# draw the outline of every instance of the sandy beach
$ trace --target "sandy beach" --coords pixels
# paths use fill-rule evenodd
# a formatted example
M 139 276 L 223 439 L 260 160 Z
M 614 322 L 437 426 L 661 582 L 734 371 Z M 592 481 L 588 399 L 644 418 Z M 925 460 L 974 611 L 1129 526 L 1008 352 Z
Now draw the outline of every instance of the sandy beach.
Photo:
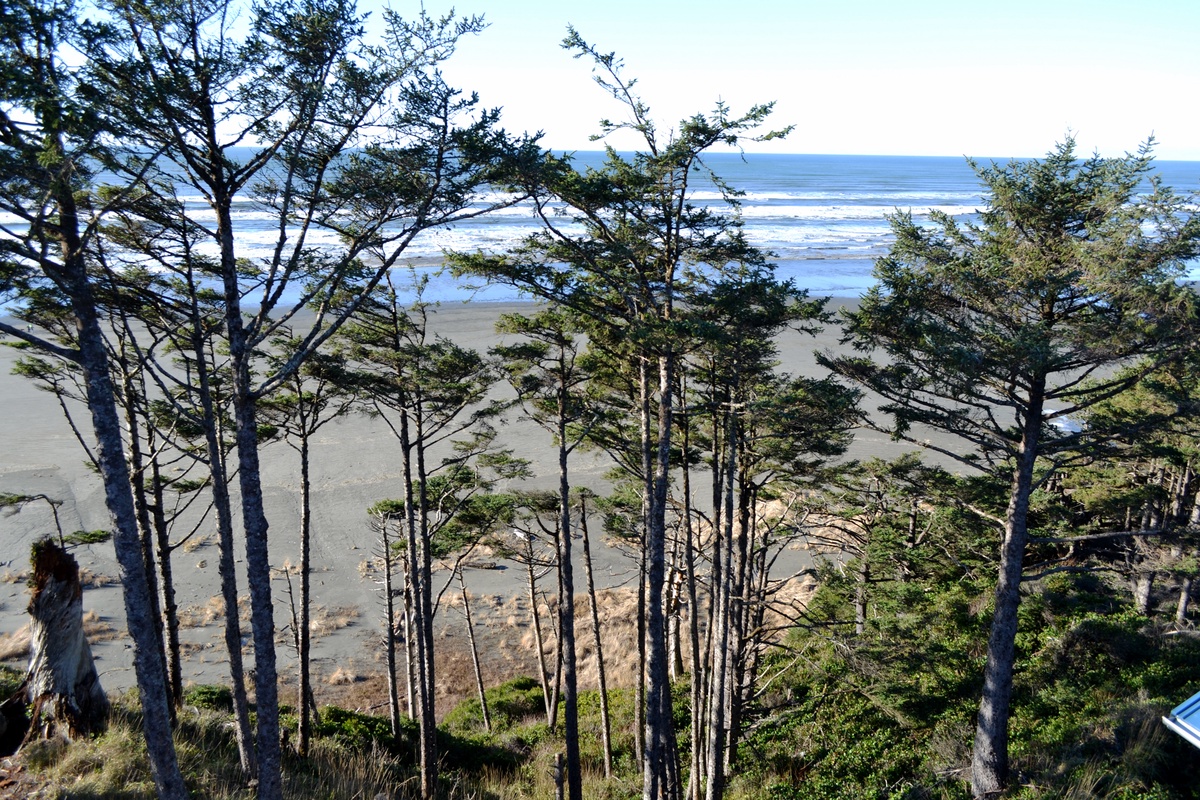
M 350 416 L 322 428 L 313 445 L 313 538 L 314 666 L 318 704 L 350 696 L 366 704 L 382 685 L 381 598 L 371 562 L 378 548 L 365 511 L 372 503 L 401 495 L 399 448 L 386 428 L 364 416 Z M 64 532 L 108 528 L 100 480 L 91 470 L 54 397 L 11 373 L 19 352 L 3 346 L 0 357 L 0 493 L 44 495 L 59 502 L 58 515 Z M 222 637 L 214 523 L 191 515 L 198 532 L 176 550 L 173 559 L 185 646 L 185 683 L 224 683 L 228 678 Z M 491 682 L 536 670 L 522 566 L 480 554 L 465 575 Z M 263 447 L 263 480 L 271 533 L 271 559 L 279 574 L 274 588 L 282 681 L 293 681 L 288 574 L 298 562 L 298 457 L 282 442 Z M 81 546 L 74 550 L 89 578 L 83 601 L 104 687 L 110 691 L 131 687 L 134 679 L 112 544 Z M 18 631 L 26 624 L 28 552 L 33 542 L 55 530 L 48 504 L 34 503 L 0 515 L 0 661 L 23 667 Z M 493 328 L 499 313 L 531 308 L 526 304 L 474 303 L 443 305 L 431 319 L 431 328 L 461 345 L 484 350 L 500 341 Z M 465 632 L 456 583 L 447 593 L 439 621 L 444 700 L 438 710 L 470 691 Z M 595 540 L 596 581 L 608 597 L 609 636 L 618 642 L 631 634 L 627 589 L 634 577 L 634 563 L 620 550 Z M 549 489 L 556 486 L 556 452 L 550 435 L 515 412 L 500 432 L 502 444 L 530 461 L 536 477 L 523 487 Z M 839 348 L 836 329 L 814 337 L 789 332 L 780 337 L 780 370 L 817 375 L 814 350 Z M 604 456 L 580 453 L 572 459 L 573 482 L 601 492 L 610 463 Z M 849 457 L 894 457 L 909 448 L 869 431 L 859 431 Z M 796 571 L 809 563 L 809 554 L 796 547 L 780 562 L 779 571 Z M 626 682 L 619 663 L 610 671 L 617 684 Z M 81 409 L 75 409 L 84 431 L 89 422 Z M 833 300 L 834 308 L 853 301 Z M 238 582 L 245 593 L 244 572 Z

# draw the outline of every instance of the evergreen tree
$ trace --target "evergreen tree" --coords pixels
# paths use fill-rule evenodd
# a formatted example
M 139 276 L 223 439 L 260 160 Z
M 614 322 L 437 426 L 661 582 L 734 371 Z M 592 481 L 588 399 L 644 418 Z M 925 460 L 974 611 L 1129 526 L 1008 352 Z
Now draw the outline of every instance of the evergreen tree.
M 1135 386 L 1144 376 L 1195 346 L 1199 329 L 1195 292 L 1179 284 L 1184 262 L 1200 248 L 1200 216 L 1151 176 L 1150 144 L 1126 157 L 1077 159 L 1070 138 L 1041 160 L 975 168 L 987 191 L 988 205 L 977 221 L 958 222 L 944 214 L 933 214 L 934 227 L 922 227 L 903 211 L 891 217 L 896 240 L 889 254 L 876 263 L 877 285 L 865 296 L 859 311 L 847 314 L 848 338 L 861 351 L 881 350 L 886 362 L 854 357 L 824 359 L 836 371 L 882 396 L 892 435 L 926 446 L 1007 481 L 1009 486 L 991 631 L 973 755 L 972 786 L 976 797 L 996 796 L 1007 784 L 1009 719 L 1022 566 L 1027 546 L 1031 494 L 1059 469 L 1093 454 L 1118 432 L 1094 425 L 1077 430 L 1055 425 Z M 926 442 L 923 425 L 953 434 L 969 445 L 966 450 Z

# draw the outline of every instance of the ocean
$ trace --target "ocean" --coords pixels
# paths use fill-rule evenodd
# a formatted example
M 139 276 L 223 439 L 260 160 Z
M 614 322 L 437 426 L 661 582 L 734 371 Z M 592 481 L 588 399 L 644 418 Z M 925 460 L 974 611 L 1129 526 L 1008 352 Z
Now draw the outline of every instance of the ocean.
M 873 262 L 887 252 L 892 240 L 886 216 L 898 210 L 909 211 L 917 222 L 928 222 L 930 210 L 939 210 L 957 218 L 969 218 L 984 206 L 980 180 L 963 157 L 848 156 L 844 155 L 782 155 L 718 153 L 708 155 L 705 162 L 731 187 L 743 192 L 741 211 L 749 241 L 772 254 L 778 275 L 817 295 L 858 296 L 873 284 Z M 536 229 L 536 223 L 525 209 L 513 208 L 448 231 L 436 231 L 413 249 L 413 256 L 436 257 L 442 248 L 499 251 Z M 508 287 L 490 287 L 471 296 L 446 275 L 429 282 L 429 299 L 513 300 L 519 297 Z M 1182 193 L 1200 189 L 1200 162 L 1157 161 L 1155 170 L 1164 183 Z M 599 151 L 574 153 L 578 168 L 600 165 L 604 156 Z M 723 206 L 716 191 L 699 188 L 694 196 L 697 202 Z M 1200 263 L 1193 263 L 1188 277 L 1200 280 Z M 975 159 L 984 166 L 992 159 Z
M 886 215 L 897 210 L 909 211 L 918 222 L 928 221 L 930 210 L 937 209 L 958 218 L 968 218 L 984 205 L 979 180 L 963 157 L 932 157 L 813 155 L 784 155 L 712 153 L 705 162 L 732 187 L 743 192 L 741 210 L 749 242 L 773 254 L 778 275 L 817 295 L 857 296 L 872 285 L 873 262 L 887 251 L 892 241 Z M 438 269 L 444 250 L 501 252 L 538 228 L 529 208 L 512 207 L 418 236 L 406 251 L 402 267 L 429 278 L 424 299 L 434 301 L 507 301 L 521 299 L 514 289 L 498 286 L 469 289 Z M 257 206 L 248 193 L 236 202 L 234 221 L 238 254 L 251 259 L 269 256 L 279 231 L 273 213 Z M 1200 162 L 1159 161 L 1154 164 L 1164 183 L 1182 193 L 1200 188 Z M 216 218 L 194 189 L 180 188 L 190 217 L 211 224 Z M 715 189 L 699 184 L 693 198 L 696 203 L 725 207 Z M 572 155 L 579 169 L 601 165 L 601 152 L 577 152 Z M 337 246 L 333 234 L 315 234 L 309 244 Z M 1200 280 L 1200 264 L 1192 262 L 1188 277 Z M 19 221 L 3 219 L 0 223 L 19 226 Z

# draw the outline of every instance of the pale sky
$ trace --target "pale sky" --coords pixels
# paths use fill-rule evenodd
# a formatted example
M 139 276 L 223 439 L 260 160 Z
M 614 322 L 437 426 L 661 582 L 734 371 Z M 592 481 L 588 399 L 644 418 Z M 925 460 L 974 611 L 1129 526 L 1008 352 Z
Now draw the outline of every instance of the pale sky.
M 491 25 L 482 35 L 467 38 L 443 71 L 453 85 L 478 92 L 484 105 L 503 107 L 503 125 L 511 131 L 544 130 L 543 145 L 556 149 L 599 149 L 588 137 L 601 117 L 616 118 L 621 109 L 590 81 L 590 66 L 559 47 L 569 23 L 602 51 L 617 51 L 663 129 L 723 99 L 735 113 L 755 103 L 776 101 L 773 124 L 797 126 L 785 141 L 746 148 L 788 153 L 932 155 L 992 157 L 1041 156 L 1072 130 L 1082 152 L 1120 155 L 1154 133 L 1158 159 L 1200 160 L 1200 3 L 1195 0 L 928 0 L 923 3 L 899 0 L 601 0 L 425 0 L 429 13 L 482 13 Z M 418 2 L 388 0 L 401 15 L 414 15 Z M 381 6 L 384 0 L 360 0 L 360 11 Z

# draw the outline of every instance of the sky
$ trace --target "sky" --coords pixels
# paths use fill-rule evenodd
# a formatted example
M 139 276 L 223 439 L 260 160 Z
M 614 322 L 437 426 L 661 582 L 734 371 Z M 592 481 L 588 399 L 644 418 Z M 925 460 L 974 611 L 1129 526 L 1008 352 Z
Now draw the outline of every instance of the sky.
M 569 23 L 600 51 L 616 53 L 664 133 L 681 119 L 726 103 L 735 114 L 759 103 L 775 102 L 772 127 L 796 126 L 785 141 L 746 145 L 746 150 L 786 153 L 1031 157 L 1043 155 L 1071 132 L 1081 152 L 1117 156 L 1155 136 L 1159 160 L 1200 160 L 1200 3 L 1195 0 L 909 0 L 606 0 L 587 3 L 552 0 L 424 0 L 428 13 L 484 14 L 489 28 L 464 40 L 443 71 L 451 84 L 478 93 L 484 105 L 503 107 L 503 125 L 510 131 L 543 131 L 543 145 L 558 150 L 599 149 L 590 139 L 601 118 L 621 119 L 621 108 L 591 81 L 591 65 L 559 47 Z M 414 0 L 386 0 L 401 16 L 414 16 L 421 6 Z M 360 11 L 380 7 L 385 0 L 360 0 Z M 631 140 L 613 139 L 618 150 L 632 148 Z

